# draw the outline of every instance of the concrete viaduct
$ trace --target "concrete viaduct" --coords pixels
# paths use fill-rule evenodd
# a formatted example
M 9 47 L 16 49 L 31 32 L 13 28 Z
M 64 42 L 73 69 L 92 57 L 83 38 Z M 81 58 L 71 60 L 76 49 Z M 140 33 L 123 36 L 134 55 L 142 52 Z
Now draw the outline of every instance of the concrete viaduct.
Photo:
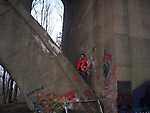
M 105 113 L 117 113 L 117 91 L 118 81 L 126 81 L 130 84 L 127 91 L 129 95 L 139 86 L 150 79 L 150 55 L 149 51 L 150 47 L 150 31 L 149 33 L 150 25 L 149 17 L 150 18 L 150 0 L 62 0 L 65 9 L 64 12 L 63 40 L 62 44 L 63 54 L 44 30 L 33 18 L 30 14 L 32 0 L 0 0 L 0 62 L 11 74 L 17 82 L 25 97 L 28 105 L 32 110 L 36 110 L 36 104 L 39 104 L 41 98 L 48 103 L 48 98 L 52 96 L 63 102 L 70 97 L 65 95 L 71 94 L 74 96 L 70 99 L 77 99 L 74 101 L 93 99 L 102 98 L 103 109 Z M 90 59 L 92 63 L 91 82 L 92 82 L 90 87 L 84 82 L 76 71 L 73 66 L 81 53 L 85 53 Z M 91 103 L 87 105 L 77 105 L 82 110 L 91 113 L 95 113 L 99 110 L 98 103 Z M 104 76 L 104 70 L 103 65 L 108 62 L 110 65 L 108 78 Z M 43 103 L 43 112 L 48 112 L 49 108 Z M 85 92 L 88 92 L 88 96 L 85 94 Z

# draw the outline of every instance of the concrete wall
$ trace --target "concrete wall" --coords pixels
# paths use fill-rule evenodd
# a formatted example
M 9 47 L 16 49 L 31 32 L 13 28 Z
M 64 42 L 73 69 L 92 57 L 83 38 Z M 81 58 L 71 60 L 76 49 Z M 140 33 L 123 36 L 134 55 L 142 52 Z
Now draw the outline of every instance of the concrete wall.
M 117 86 L 116 88 L 117 81 L 131 81 L 133 90 L 139 86 L 145 81 L 150 79 L 150 69 L 149 65 L 150 65 L 149 61 L 150 57 L 149 50 L 149 27 L 150 23 L 149 20 L 150 12 L 149 14 L 150 9 L 148 0 L 85 0 L 80 0 L 72 1 L 66 0 L 65 3 L 64 27 L 63 48 L 64 52 L 71 62 L 75 64 L 75 62 L 78 58 L 80 54 L 84 52 L 90 57 L 90 56 L 94 58 L 95 66 L 93 69 L 95 71 L 92 73 L 93 79 L 93 88 L 97 93 L 97 95 L 103 95 L 104 90 L 105 93 L 105 86 L 106 86 L 102 68 L 103 62 L 104 51 L 106 51 L 112 55 L 112 63 L 114 67 L 115 65 L 116 70 L 114 76 L 112 73 L 112 78 L 115 78 L 109 84 L 109 89 L 112 90 L 111 95 L 113 95 L 110 100 L 115 97 Z M 97 80 L 96 75 L 100 76 L 100 80 Z M 110 105 L 105 109 L 108 113 L 107 108 L 111 108 Z M 91 51 L 94 47 L 97 51 Z M 111 102 L 106 102 L 105 106 Z M 115 105 L 115 100 L 113 102 Z M 106 93 L 104 95 L 108 95 Z
M 98 97 L 101 97 L 106 96 L 102 99 L 104 106 L 104 110 L 106 113 L 109 112 L 116 112 L 116 84 L 115 79 L 106 81 L 103 75 L 103 69 L 102 71 L 103 64 L 104 50 L 106 50 L 109 54 L 113 55 L 112 64 L 115 65 L 115 59 L 116 59 L 114 47 L 114 35 L 112 27 L 113 27 L 112 20 L 113 22 L 112 15 L 112 9 L 113 5 L 112 1 L 106 0 L 105 1 L 101 0 L 102 1 L 94 0 L 79 0 L 81 1 L 76 1 L 76 3 L 68 1 L 68 5 L 66 6 L 65 17 L 64 22 L 66 22 L 64 25 L 64 37 L 63 48 L 64 52 L 69 59 L 75 64 L 76 61 L 81 53 L 85 53 L 90 57 L 92 58 L 94 63 L 93 65 L 92 80 L 91 78 L 92 83 L 92 87 L 95 91 L 96 92 Z M 110 85 L 106 83 L 111 82 Z M 108 86 L 109 90 L 105 88 Z M 72 7 L 67 7 L 70 5 Z M 115 76 L 112 77 L 115 78 Z
M 150 56 L 149 50 L 150 46 L 150 42 L 149 38 L 150 34 L 149 32 L 150 22 L 148 21 L 150 17 L 149 11 L 150 11 L 149 3 L 150 3 L 148 0 L 142 0 L 144 1 L 136 0 L 138 1 L 133 0 L 129 2 L 129 14 L 130 30 L 129 35 L 131 40 L 131 44 L 132 62 L 132 77 L 133 89 L 140 85 L 145 81 L 150 79 L 149 72 L 150 74 L 149 66 L 150 68 L 150 60 L 149 62 Z

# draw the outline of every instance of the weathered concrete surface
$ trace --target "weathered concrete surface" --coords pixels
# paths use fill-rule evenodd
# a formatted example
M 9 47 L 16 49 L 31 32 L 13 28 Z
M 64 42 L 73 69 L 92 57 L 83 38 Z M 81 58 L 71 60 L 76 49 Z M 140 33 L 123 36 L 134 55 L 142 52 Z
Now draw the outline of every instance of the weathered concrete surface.
M 104 108 L 106 113 L 116 113 L 116 88 L 117 80 L 122 81 L 132 81 L 132 89 L 134 89 L 146 80 L 150 79 L 149 72 L 150 74 L 149 64 L 150 66 L 149 60 L 150 56 L 149 51 L 149 36 L 150 36 L 149 32 L 150 22 L 148 21 L 150 17 L 149 10 L 149 0 L 132 0 L 128 1 L 124 0 L 76 0 L 72 1 L 68 0 L 64 0 L 65 7 L 64 28 L 64 34 L 63 45 L 64 53 L 74 64 L 80 53 L 86 52 L 90 58 L 91 56 L 94 62 L 92 76 L 92 86 L 98 96 L 105 96 L 104 101 Z M 5 12 L 0 18 L 1 25 L 0 28 L 1 39 L 0 44 L 1 61 L 9 70 L 14 76 L 14 77 L 22 89 L 24 89 L 24 94 L 28 95 L 37 90 L 43 86 L 50 91 L 55 92 L 58 94 L 62 95 L 62 92 L 68 91 L 72 89 L 72 85 L 70 85 L 69 80 L 64 77 L 67 73 L 64 73 L 68 70 L 71 70 L 70 64 L 65 65 L 62 59 L 66 59 L 61 55 L 56 58 L 54 51 L 49 43 L 47 37 L 49 36 L 44 36 L 45 32 L 33 21 L 31 21 L 30 15 L 23 10 L 19 10 L 24 12 L 16 13 L 16 9 L 10 10 L 11 8 L 7 4 L 4 6 L 2 5 L 0 6 L 1 12 Z M 105 80 L 103 73 L 103 63 L 104 51 L 112 55 L 112 60 L 111 71 L 115 70 L 115 72 L 111 74 L 111 79 Z M 55 84 L 55 81 L 60 81 L 57 85 L 63 86 L 65 89 L 61 87 L 54 87 L 50 84 Z M 23 15 L 27 18 L 25 19 L 20 19 Z M 76 72 L 69 72 L 70 76 Z M 56 75 L 57 78 L 48 75 L 52 75 Z M 34 23 L 34 27 L 29 25 Z M 62 63 L 62 66 L 58 68 L 58 64 L 60 66 Z M 31 82 L 32 79 L 37 82 Z M 108 86 L 108 89 L 105 89 L 105 86 Z M 55 80 L 53 82 L 47 80 L 51 80 Z M 65 80 L 61 81 L 62 77 Z M 59 58 L 61 60 L 58 62 Z M 44 37 L 46 38 L 39 38 Z
M 102 95 L 106 96 L 108 93 L 103 94 L 103 90 L 105 93 L 105 88 L 106 82 L 103 76 L 103 68 L 102 70 L 104 51 L 106 51 L 112 55 L 112 63 L 115 68 L 115 73 L 111 75 L 114 80 L 108 84 L 109 89 L 113 91 L 110 93 L 111 97 L 106 99 L 106 102 L 104 102 L 105 112 L 108 113 L 115 113 L 116 111 L 114 107 L 116 106 L 116 89 L 117 81 L 131 81 L 133 90 L 145 81 L 150 79 L 150 59 L 150 55 L 149 51 L 150 47 L 149 38 L 150 34 L 149 30 L 150 26 L 149 18 L 150 20 L 150 9 L 149 4 L 150 4 L 149 0 L 98 0 L 78 0 L 72 1 L 68 0 L 64 0 L 65 5 L 64 24 L 63 50 L 63 51 L 70 60 L 74 65 L 76 60 L 82 52 L 86 52 L 90 56 L 94 58 L 95 63 L 95 67 L 93 68 L 94 72 L 92 73 L 93 79 L 92 78 L 93 84 L 93 88 L 97 93 L 98 96 Z M 99 81 L 96 77 L 97 75 L 100 76 Z M 96 51 L 92 51 L 93 48 L 96 48 Z
M 129 1 L 129 29 L 130 42 L 132 65 L 132 72 L 131 70 L 132 75 L 132 79 L 133 89 L 140 85 L 145 81 L 150 80 L 150 75 L 149 77 L 150 71 L 150 54 L 149 50 L 150 46 L 150 34 L 149 30 L 150 26 L 150 20 L 149 22 L 150 15 L 149 10 L 150 12 L 150 6 L 149 8 L 150 1 L 148 0 L 142 0 L 144 1 L 137 0 L 135 3 L 135 0 L 131 0 L 133 1 Z
M 106 50 L 112 57 L 112 63 L 113 67 L 111 68 L 114 68 L 116 64 L 115 60 L 114 43 L 114 39 L 112 27 L 113 26 L 112 21 L 112 1 L 108 0 L 76 0 L 76 1 L 66 2 L 67 6 L 65 7 L 64 28 L 63 50 L 67 57 L 75 64 L 76 61 L 81 53 L 85 53 L 90 57 L 92 57 L 94 64 L 93 63 L 92 81 L 92 86 L 96 93 L 98 97 L 104 96 L 103 100 L 104 108 L 105 113 L 116 113 L 116 88 L 115 75 L 112 75 L 112 79 L 108 81 L 104 79 L 102 67 L 103 67 L 104 50 Z
M 6 1 L 2 0 L 0 1 L 5 4 L 0 6 L 0 37 L 1 35 L 0 42 L 0 63 L 5 67 L 6 67 L 13 77 L 18 84 L 21 90 L 22 90 L 31 109 L 36 109 L 35 103 L 39 105 L 37 97 L 41 94 L 45 93 L 46 95 L 44 99 L 48 100 L 47 96 L 55 95 L 59 97 L 62 97 L 70 91 L 74 91 L 76 98 L 86 99 L 84 92 L 89 89 L 87 85 L 77 76 L 78 74 L 73 68 L 69 61 L 60 53 L 60 51 L 53 42 L 48 35 L 36 21 L 32 17 L 22 6 L 22 5 L 10 0 Z M 90 105 L 87 110 L 90 112 Z M 47 109 L 45 104 L 44 109 Z

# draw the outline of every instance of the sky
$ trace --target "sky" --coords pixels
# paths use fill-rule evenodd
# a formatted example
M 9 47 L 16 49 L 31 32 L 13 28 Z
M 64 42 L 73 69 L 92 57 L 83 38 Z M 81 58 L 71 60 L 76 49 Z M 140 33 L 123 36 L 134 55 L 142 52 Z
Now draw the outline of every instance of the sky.
M 48 7 L 49 5 L 48 18 L 48 27 L 47 31 L 53 40 L 56 42 L 56 37 L 59 36 L 60 33 L 62 33 L 63 18 L 64 8 L 63 4 L 61 0 L 44 0 L 44 5 L 45 3 L 44 8 L 45 6 L 44 11 L 46 11 L 46 6 Z M 40 23 L 41 23 L 41 16 L 42 4 L 42 0 L 35 0 L 32 2 L 34 3 L 32 4 L 37 3 L 34 7 L 31 12 L 32 16 Z M 46 24 L 44 22 L 43 27 L 46 28 Z

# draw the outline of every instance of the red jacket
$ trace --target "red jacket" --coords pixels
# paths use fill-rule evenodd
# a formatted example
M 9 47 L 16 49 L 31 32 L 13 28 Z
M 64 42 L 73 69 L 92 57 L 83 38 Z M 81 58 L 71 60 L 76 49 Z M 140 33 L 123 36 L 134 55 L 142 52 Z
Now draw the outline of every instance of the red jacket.
M 88 57 L 82 57 L 84 58 L 80 58 L 77 62 L 76 69 L 81 72 L 85 72 L 88 71 L 88 70 L 90 66 L 89 62 L 87 58 Z

